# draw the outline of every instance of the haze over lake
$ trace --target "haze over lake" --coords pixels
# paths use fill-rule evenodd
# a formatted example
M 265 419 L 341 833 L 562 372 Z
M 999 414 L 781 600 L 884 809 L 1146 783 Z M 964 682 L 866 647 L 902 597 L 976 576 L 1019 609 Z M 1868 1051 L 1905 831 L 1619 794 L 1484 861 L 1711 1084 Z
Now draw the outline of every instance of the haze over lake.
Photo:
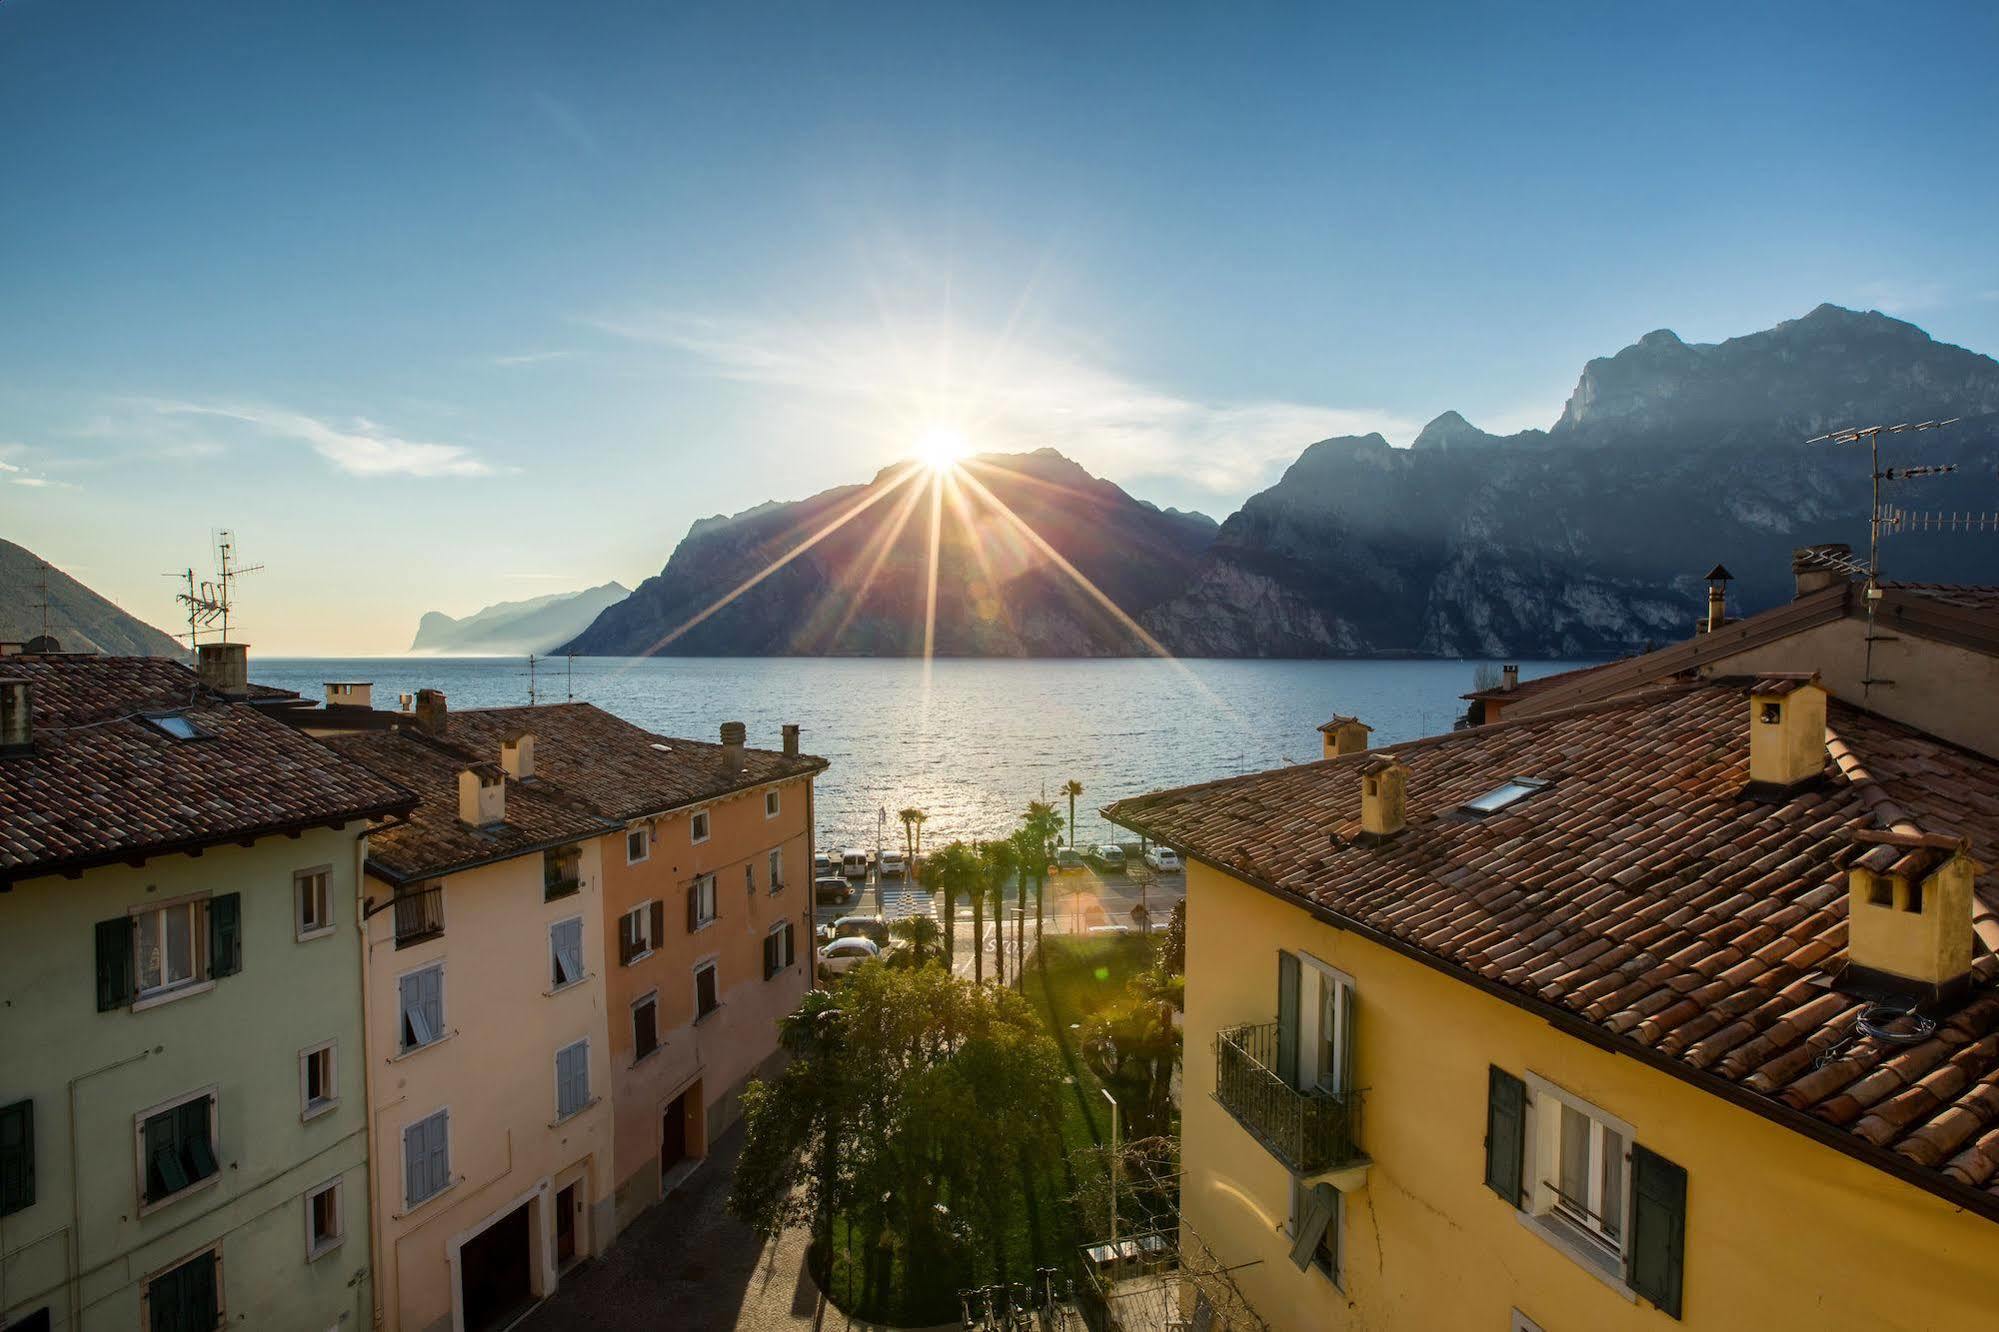
M 1471 661 L 937 660 L 927 670 L 920 660 L 776 658 L 579 658 L 541 662 L 535 680 L 541 702 L 559 702 L 572 695 L 656 732 L 713 741 L 722 720 L 745 721 L 751 746 L 777 748 L 781 723 L 800 722 L 805 749 L 832 761 L 817 787 L 819 845 L 875 845 L 879 809 L 888 809 L 891 844 L 901 844 L 895 811 L 914 804 L 930 814 L 923 836 L 931 843 L 1008 831 L 1029 800 L 1046 798 L 1066 808 L 1058 790 L 1073 776 L 1087 789 L 1077 808 L 1079 841 L 1112 835 L 1093 811 L 1116 798 L 1319 757 L 1317 726 L 1335 711 L 1360 716 L 1381 745 L 1450 729 L 1479 663 Z M 452 708 L 522 705 L 528 701 L 529 671 L 521 658 L 252 659 L 252 679 L 319 698 L 326 680 L 371 680 L 378 707 L 394 707 L 397 694 L 427 687 L 443 689 Z M 1522 662 L 1522 678 L 1533 678 L 1581 663 Z

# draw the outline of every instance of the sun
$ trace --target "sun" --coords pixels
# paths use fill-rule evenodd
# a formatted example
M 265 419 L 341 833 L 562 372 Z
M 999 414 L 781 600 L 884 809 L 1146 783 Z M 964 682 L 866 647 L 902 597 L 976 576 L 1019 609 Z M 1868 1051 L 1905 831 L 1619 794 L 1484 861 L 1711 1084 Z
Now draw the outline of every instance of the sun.
M 951 470 L 970 453 L 969 443 L 962 431 L 949 426 L 937 426 L 924 431 L 912 445 L 912 457 L 932 471 L 943 472 Z

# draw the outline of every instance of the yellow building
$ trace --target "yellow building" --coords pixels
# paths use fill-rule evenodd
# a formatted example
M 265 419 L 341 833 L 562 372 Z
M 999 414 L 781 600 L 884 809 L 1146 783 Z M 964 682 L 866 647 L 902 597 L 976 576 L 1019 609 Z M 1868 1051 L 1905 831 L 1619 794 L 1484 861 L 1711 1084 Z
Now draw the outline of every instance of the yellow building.
M 1834 698 L 1812 677 L 1685 680 L 1562 711 L 1120 802 L 1105 815 L 1189 858 L 1181 1247 L 1227 1270 L 1240 1299 L 1205 1277 L 1185 1296 L 1221 1327 L 1246 1303 L 1270 1329 L 1478 1329 L 1574 1332 L 1686 1325 L 1719 1329 L 1970 1329 L 1992 1325 L 1991 1274 L 1999 1269 L 1999 918 L 1987 866 L 1999 862 L 1999 763 Z

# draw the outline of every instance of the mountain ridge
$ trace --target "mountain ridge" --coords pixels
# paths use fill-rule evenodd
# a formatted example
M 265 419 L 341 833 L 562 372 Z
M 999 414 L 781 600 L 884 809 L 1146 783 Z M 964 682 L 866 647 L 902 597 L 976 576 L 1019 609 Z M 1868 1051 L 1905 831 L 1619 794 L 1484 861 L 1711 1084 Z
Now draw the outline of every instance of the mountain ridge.
M 168 634 L 137 618 L 56 567 L 47 565 L 48 632 L 64 651 L 101 652 L 110 655 L 187 657 L 187 649 Z M 42 634 L 43 559 L 19 545 L 0 538 L 0 640 L 24 643 Z
M 445 654 L 480 655 L 511 655 L 549 651 L 587 626 L 602 610 L 629 595 L 629 590 L 615 580 L 587 589 L 489 605 L 460 619 L 435 610 L 423 613 L 409 651 Z

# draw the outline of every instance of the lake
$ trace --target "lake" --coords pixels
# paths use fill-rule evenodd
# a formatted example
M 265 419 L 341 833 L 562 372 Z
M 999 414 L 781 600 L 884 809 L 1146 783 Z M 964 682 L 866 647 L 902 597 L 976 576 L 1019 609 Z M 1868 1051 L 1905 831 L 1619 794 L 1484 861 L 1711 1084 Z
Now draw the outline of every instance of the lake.
M 1083 783 L 1076 834 L 1084 843 L 1113 835 L 1094 810 L 1120 797 L 1320 757 L 1317 726 L 1335 712 L 1355 714 L 1373 727 L 1376 744 L 1449 730 L 1479 663 L 1474 661 L 964 660 L 843 659 L 590 658 L 541 663 L 534 680 L 540 701 L 585 700 L 652 731 L 713 741 L 722 720 L 743 720 L 752 746 L 778 748 L 781 723 L 801 723 L 804 749 L 832 762 L 818 786 L 819 846 L 875 845 L 879 810 L 887 809 L 889 844 L 902 841 L 894 812 L 910 804 L 926 809 L 925 843 L 992 835 L 1012 828 L 1029 800 L 1046 799 L 1067 810 L 1059 789 L 1071 777 Z M 378 706 L 395 707 L 396 696 L 425 686 L 444 690 L 452 708 L 526 704 L 531 681 L 521 658 L 258 659 L 252 656 L 251 679 L 320 698 L 325 680 L 372 680 Z M 1522 663 L 1523 679 L 1571 668 L 1575 662 Z

